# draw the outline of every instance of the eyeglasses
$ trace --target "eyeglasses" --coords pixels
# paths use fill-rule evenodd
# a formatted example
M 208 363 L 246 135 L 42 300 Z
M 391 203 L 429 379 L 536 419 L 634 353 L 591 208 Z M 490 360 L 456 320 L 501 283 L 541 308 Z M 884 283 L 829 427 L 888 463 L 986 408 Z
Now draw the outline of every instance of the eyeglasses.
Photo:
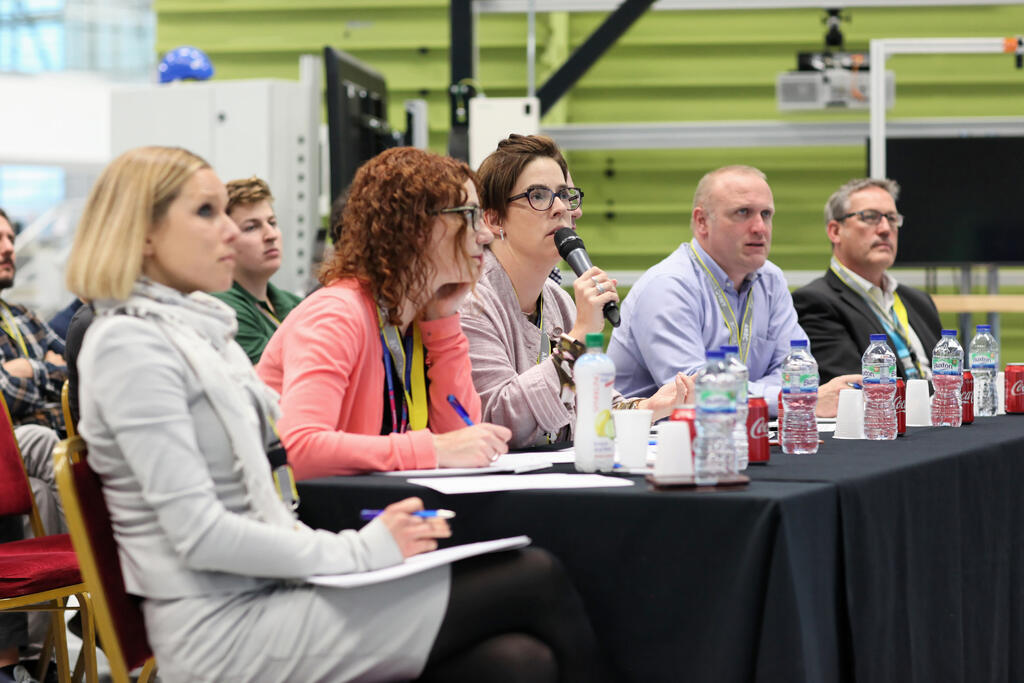
M 555 196 L 567 204 L 570 210 L 576 210 L 582 203 L 584 193 L 580 188 L 574 187 L 564 188 L 556 192 L 545 186 L 535 186 L 529 188 L 524 192 L 508 198 L 507 201 L 511 202 L 525 197 L 532 208 L 538 211 L 548 211 L 554 203 Z
M 469 205 L 441 209 L 438 213 L 445 214 L 462 213 L 474 232 L 478 232 L 482 223 L 483 208 L 479 206 Z
M 857 216 L 865 223 L 871 226 L 878 226 L 884 216 L 892 228 L 899 229 L 902 225 L 904 220 L 904 216 L 898 213 L 885 213 L 874 210 L 861 210 L 863 211 L 852 212 L 839 217 L 839 222 L 853 216 Z

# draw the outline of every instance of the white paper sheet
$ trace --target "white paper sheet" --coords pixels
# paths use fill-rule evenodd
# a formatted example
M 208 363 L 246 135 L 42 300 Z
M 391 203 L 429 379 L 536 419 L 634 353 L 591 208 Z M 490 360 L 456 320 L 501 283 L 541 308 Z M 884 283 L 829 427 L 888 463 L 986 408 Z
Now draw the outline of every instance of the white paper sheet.
M 443 477 L 525 472 L 549 467 L 555 463 L 574 463 L 574 452 L 571 448 L 567 450 L 524 453 L 511 453 L 501 456 L 490 467 L 472 468 L 444 468 L 390 471 L 373 473 L 380 476 L 405 477 Z
M 310 576 L 306 581 L 312 584 L 342 588 L 352 588 L 394 580 L 477 555 L 524 547 L 530 544 L 531 540 L 527 535 L 461 545 L 416 555 L 407 559 L 401 564 L 378 570 L 346 574 Z
M 409 483 L 424 486 L 445 494 L 458 494 L 532 489 L 564 489 L 633 486 L 632 480 L 595 474 L 580 474 L 551 473 L 547 474 L 532 474 L 518 475 L 502 474 L 486 476 L 409 479 Z

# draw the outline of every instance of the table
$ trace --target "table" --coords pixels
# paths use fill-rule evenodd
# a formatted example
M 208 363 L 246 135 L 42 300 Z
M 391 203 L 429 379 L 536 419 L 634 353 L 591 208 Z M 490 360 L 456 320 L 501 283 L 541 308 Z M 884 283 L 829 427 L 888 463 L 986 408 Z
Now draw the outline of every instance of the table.
M 975 681 L 1024 679 L 1024 656 L 1016 653 L 1024 622 L 1024 510 L 1016 490 L 1024 469 L 1024 419 L 1005 415 L 959 429 L 916 428 L 906 437 L 890 443 L 826 440 L 816 456 L 785 456 L 774 450 L 770 465 L 750 468 L 751 485 L 735 490 L 654 492 L 640 479 L 630 488 L 511 492 L 445 496 L 388 476 L 339 477 L 300 483 L 301 517 L 312 526 L 333 529 L 358 526 L 358 510 L 418 494 L 428 506 L 456 508 L 455 543 L 526 533 L 561 559 L 581 593 L 617 681 Z

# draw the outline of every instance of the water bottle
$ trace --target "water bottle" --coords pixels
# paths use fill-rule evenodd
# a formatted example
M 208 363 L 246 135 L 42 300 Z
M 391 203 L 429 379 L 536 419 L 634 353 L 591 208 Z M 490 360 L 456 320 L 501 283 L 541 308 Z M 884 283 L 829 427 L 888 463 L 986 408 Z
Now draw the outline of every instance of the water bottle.
M 896 438 L 897 430 L 897 419 L 894 398 L 896 391 L 896 356 L 887 344 L 886 334 L 871 334 L 869 345 L 862 357 L 863 394 L 864 398 L 864 429 L 865 437 L 870 440 L 892 440 Z
M 611 412 L 613 383 L 615 378 L 615 366 L 610 357 L 603 352 L 603 333 L 589 333 L 585 336 L 586 352 L 574 363 L 574 378 L 576 398 L 576 421 L 574 435 L 575 467 L 580 472 L 612 471 L 614 464 L 614 427 Z
M 739 472 L 748 468 L 748 436 L 747 431 L 749 370 L 742 362 L 739 357 L 739 347 L 735 345 L 724 345 L 720 348 L 725 354 L 725 359 L 728 367 L 737 381 L 736 418 L 733 433 L 733 440 L 736 453 L 736 468 Z
M 815 412 L 819 382 L 818 365 L 809 352 L 807 340 L 790 340 L 791 350 L 784 360 L 782 366 L 782 382 L 781 391 L 784 410 L 781 442 L 784 454 L 812 454 L 817 452 L 818 442 L 818 435 Z
M 962 425 L 962 414 L 960 400 L 962 377 L 963 350 L 958 341 L 956 330 L 942 330 L 940 339 L 932 353 L 932 380 L 934 391 L 931 402 L 932 425 L 958 427 Z
M 729 370 L 722 351 L 707 351 L 707 363 L 697 374 L 695 379 L 696 403 L 696 428 L 697 434 L 694 450 L 695 482 L 699 485 L 715 485 L 720 477 L 735 471 L 735 449 L 733 441 L 733 432 L 736 416 L 737 380 Z
M 998 388 L 996 382 L 996 374 L 1000 368 L 999 344 L 991 333 L 991 325 L 979 324 L 977 328 L 977 333 L 969 344 L 969 354 L 970 368 L 974 377 L 974 410 L 975 416 L 993 416 L 997 414 L 998 404 Z

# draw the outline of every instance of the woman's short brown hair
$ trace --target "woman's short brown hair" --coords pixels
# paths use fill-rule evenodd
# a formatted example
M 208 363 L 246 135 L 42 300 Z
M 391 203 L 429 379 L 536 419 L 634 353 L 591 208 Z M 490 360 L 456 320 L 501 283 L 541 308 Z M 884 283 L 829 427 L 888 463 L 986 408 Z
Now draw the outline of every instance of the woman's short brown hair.
M 273 202 L 273 197 L 267 183 L 262 179 L 256 176 L 252 176 L 248 178 L 232 180 L 226 183 L 228 198 L 226 212 L 229 216 L 233 209 L 241 205 L 251 205 L 263 201 Z
M 432 228 L 440 210 L 464 204 L 467 199 L 464 184 L 469 179 L 476 185 L 476 176 L 464 162 L 410 147 L 388 149 L 359 167 L 348 191 L 348 197 L 342 216 L 340 237 L 330 258 L 321 268 L 319 280 L 326 285 L 340 278 L 354 277 L 366 286 L 375 300 L 386 312 L 392 324 L 399 324 L 399 305 L 409 292 L 423 293 L 433 272 L 429 249 L 433 236 Z M 453 257 L 469 261 L 465 248 L 465 232 L 460 232 Z M 461 231 L 471 229 L 464 220 Z
M 511 134 L 509 137 L 499 142 L 496 150 L 481 163 L 479 170 L 481 204 L 484 209 L 495 211 L 500 222 L 505 220 L 508 210 L 508 198 L 525 167 L 536 158 L 545 157 L 554 159 L 562 170 L 563 178 L 567 177 L 567 164 L 557 145 L 551 138 L 541 135 L 527 135 Z

